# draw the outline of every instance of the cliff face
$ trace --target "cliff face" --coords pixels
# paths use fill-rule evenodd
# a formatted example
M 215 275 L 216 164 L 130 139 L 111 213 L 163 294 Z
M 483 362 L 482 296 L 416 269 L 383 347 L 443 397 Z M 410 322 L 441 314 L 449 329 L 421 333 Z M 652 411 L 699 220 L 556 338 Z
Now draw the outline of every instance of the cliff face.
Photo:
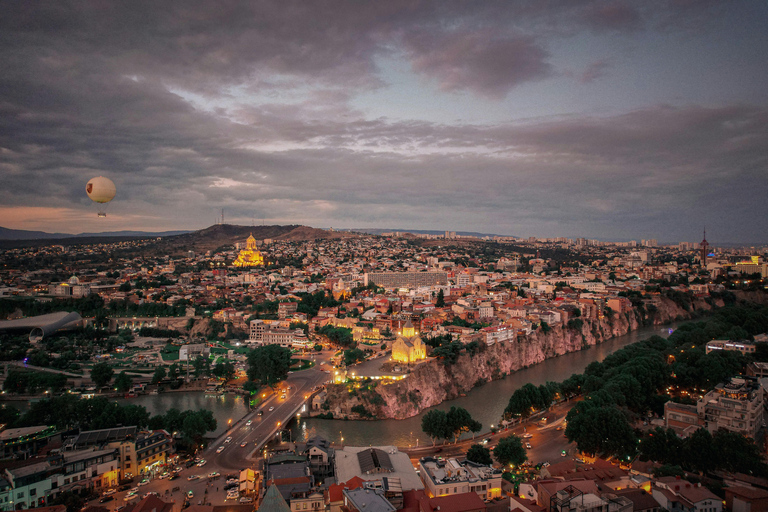
M 584 320 L 581 330 L 569 329 L 561 324 L 553 327 L 546 334 L 540 329 L 514 342 L 497 343 L 470 356 L 464 351 L 455 364 L 447 365 L 436 359 L 419 365 L 406 379 L 385 385 L 379 385 L 375 390 L 385 403 L 376 406 L 365 397 L 361 401 L 368 411 L 375 411 L 378 418 L 404 419 L 418 414 L 423 410 L 459 396 L 481 383 L 502 378 L 509 373 L 554 357 L 595 345 L 615 336 L 622 335 L 643 325 L 659 325 L 673 321 L 691 318 L 699 312 L 723 306 L 721 300 L 694 300 L 687 309 L 667 298 L 661 298 L 651 306 L 647 305 L 643 308 L 601 319 Z M 338 401 L 349 399 L 344 385 L 330 385 L 329 392 L 332 409 L 340 410 Z M 766 295 L 752 297 L 739 297 L 764 303 Z M 355 397 L 356 403 L 362 403 L 359 398 Z

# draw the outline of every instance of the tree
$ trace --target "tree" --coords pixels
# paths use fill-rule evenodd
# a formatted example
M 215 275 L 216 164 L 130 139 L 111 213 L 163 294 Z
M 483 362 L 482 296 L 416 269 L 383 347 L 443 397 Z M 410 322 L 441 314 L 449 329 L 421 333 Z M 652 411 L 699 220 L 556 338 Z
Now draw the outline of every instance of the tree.
M 485 465 L 492 465 L 492 460 L 490 450 L 484 446 L 477 444 L 472 444 L 466 454 L 466 459 L 469 461 Z
M 521 438 L 513 434 L 500 439 L 493 451 L 493 455 L 499 463 L 504 466 L 509 465 L 519 465 L 527 460 L 527 454 L 522 442 Z
M 121 392 L 126 392 L 130 390 L 132 385 L 132 378 L 125 373 L 123 370 L 115 379 L 114 383 L 115 389 Z
M 217 377 L 227 380 L 231 379 L 236 373 L 235 367 L 233 362 L 229 360 L 223 360 L 216 364 L 213 370 L 213 374 Z
M 523 419 L 529 417 L 536 408 L 543 402 L 540 389 L 529 383 L 516 390 L 510 398 L 509 402 L 505 410 L 505 415 L 512 416 L 519 416 Z
M 97 388 L 101 388 L 107 385 L 112 379 L 114 372 L 112 366 L 105 362 L 93 364 L 90 375 L 92 381 L 96 384 Z
M 151 382 L 153 384 L 157 384 L 167 377 L 167 373 L 166 368 L 162 365 L 157 367 L 153 375 Z
M 353 349 L 345 350 L 343 353 L 343 358 L 345 366 L 350 366 L 360 361 L 365 361 L 365 352 L 357 348 Z
M 448 439 L 452 432 L 449 428 L 445 411 L 435 410 L 427 411 L 422 418 L 421 426 L 423 432 L 433 440 L 433 447 L 437 439 Z
M 454 437 L 454 443 L 457 442 L 462 433 L 471 431 L 478 432 L 482 427 L 482 425 L 471 417 L 470 413 L 464 408 L 452 406 L 446 415 L 447 428 Z
M 197 411 L 186 411 L 182 414 L 185 416 L 180 429 L 184 437 L 196 443 L 201 443 L 204 435 L 208 432 L 216 429 L 217 423 L 210 410 L 199 410 Z
M 291 362 L 290 350 L 276 345 L 265 345 L 252 350 L 248 356 L 248 363 L 249 367 L 247 373 L 249 380 L 258 381 L 264 385 L 272 386 L 287 377 Z
M 437 296 L 435 306 L 437 308 L 441 308 L 445 307 L 444 292 L 441 288 L 437 294 Z
M 175 380 L 179 378 L 181 372 L 180 369 L 179 365 L 177 363 L 173 363 L 169 366 L 168 373 L 169 377 L 171 380 Z
M 567 420 L 566 435 L 569 440 L 576 442 L 579 450 L 587 453 L 609 457 L 614 456 L 625 459 L 634 455 L 636 451 L 637 439 L 624 413 L 613 405 L 600 406 L 587 404 L 584 408 L 575 407 L 568 413 Z

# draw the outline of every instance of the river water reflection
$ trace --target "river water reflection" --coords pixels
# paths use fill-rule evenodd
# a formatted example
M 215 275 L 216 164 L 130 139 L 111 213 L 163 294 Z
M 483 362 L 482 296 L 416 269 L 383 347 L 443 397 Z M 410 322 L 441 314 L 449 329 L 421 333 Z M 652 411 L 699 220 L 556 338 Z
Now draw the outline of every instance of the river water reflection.
M 206 409 L 212 411 L 217 423 L 217 428 L 215 432 L 206 434 L 206 437 L 217 437 L 227 430 L 229 419 L 234 423 L 248 412 L 248 406 L 242 396 L 229 393 L 220 395 L 206 393 L 202 391 L 192 392 L 172 392 L 155 395 L 141 395 L 135 398 L 115 400 L 122 405 L 130 404 L 144 406 L 151 415 L 165 414 L 170 408 L 175 408 L 181 411 Z
M 609 354 L 625 346 L 656 334 L 666 338 L 675 324 L 661 328 L 657 326 L 640 329 L 588 349 L 549 359 L 537 365 L 516 372 L 501 380 L 493 381 L 472 390 L 465 396 L 439 404 L 436 408 L 446 410 L 453 406 L 463 407 L 477 420 L 483 424 L 482 432 L 487 432 L 492 424 L 497 424 L 513 392 L 527 383 L 538 385 L 551 381 L 560 382 L 575 373 L 582 373 L 588 364 L 594 361 L 601 361 Z M 338 444 L 343 436 L 343 443 L 356 446 L 373 445 L 388 445 L 407 446 L 432 442 L 421 430 L 421 415 L 402 420 L 356 421 L 309 419 L 303 419 L 293 424 L 293 439 L 301 440 L 318 435 Z

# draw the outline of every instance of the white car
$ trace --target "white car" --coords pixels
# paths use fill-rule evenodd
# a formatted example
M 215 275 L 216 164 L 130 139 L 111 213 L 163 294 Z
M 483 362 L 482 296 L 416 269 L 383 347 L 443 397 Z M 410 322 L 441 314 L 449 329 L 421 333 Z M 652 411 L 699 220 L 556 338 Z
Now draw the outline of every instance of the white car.
M 199 467 L 203 467 L 207 462 L 204 458 L 197 463 L 198 468 Z
M 215 478 L 219 476 L 221 474 L 219 473 L 215 471 L 212 472 L 208 474 L 208 478 Z
M 143 479 L 136 485 L 141 486 L 147 485 L 151 482 L 147 479 Z
M 274 410 L 274 406 L 271 406 L 269 409 L 270 412 Z
M 131 501 L 135 499 L 138 499 L 138 494 L 129 494 L 124 497 L 124 501 L 126 502 Z
M 103 496 L 108 496 L 112 495 L 116 493 L 116 489 L 112 488 L 113 489 L 109 489 L 103 493 Z
M 200 475 L 195 475 L 197 474 L 188 476 L 188 481 L 191 481 L 196 480 L 200 478 Z
M 224 451 L 225 447 L 226 446 L 222 445 L 221 446 L 217 448 L 216 453 L 222 453 L 220 452 Z
M 252 420 L 248 420 L 246 423 L 246 426 L 250 426 L 252 424 Z
M 253 502 L 253 499 L 249 497 L 241 497 L 239 500 L 240 503 L 249 503 Z
M 224 442 L 226 443 L 230 443 L 232 441 L 232 437 L 230 436 L 228 436 L 225 440 Z
M 526 433 L 521 436 L 523 438 L 529 439 L 533 437 L 533 435 L 529 433 Z

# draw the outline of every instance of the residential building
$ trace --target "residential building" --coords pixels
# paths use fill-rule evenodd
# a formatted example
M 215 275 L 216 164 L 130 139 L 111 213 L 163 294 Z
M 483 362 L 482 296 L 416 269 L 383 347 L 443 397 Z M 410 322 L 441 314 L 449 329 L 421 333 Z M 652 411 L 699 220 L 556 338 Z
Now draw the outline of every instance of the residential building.
M 429 272 L 390 272 L 364 273 L 364 286 L 368 286 L 369 283 L 374 283 L 379 286 L 386 288 L 408 288 L 412 289 L 422 286 L 445 285 L 448 281 L 448 276 L 447 272 L 440 272 L 433 271 Z
M 495 499 L 501 496 L 502 478 L 502 473 L 499 469 L 465 460 L 460 461 L 454 457 L 446 460 L 430 457 L 425 457 L 419 460 L 420 473 L 426 491 L 431 497 L 446 496 L 470 492 L 474 492 L 483 500 Z
M 372 481 L 374 486 L 382 488 L 386 485 L 385 481 L 399 480 L 401 490 L 405 491 L 413 489 L 423 489 L 424 485 L 416 473 L 407 454 L 398 451 L 396 446 L 380 446 L 378 447 L 346 447 L 336 450 L 334 464 L 337 481 L 346 482 L 357 476 L 364 480 Z
M 721 499 L 706 488 L 698 484 L 694 484 L 674 476 L 658 478 L 653 484 L 651 490 L 653 496 L 662 508 L 670 512 L 723 512 L 723 503 Z
M 721 428 L 755 439 L 763 423 L 763 412 L 764 394 L 755 379 L 733 378 L 729 382 L 719 384 L 698 401 L 697 409 L 700 420 L 707 429 L 713 432 Z

